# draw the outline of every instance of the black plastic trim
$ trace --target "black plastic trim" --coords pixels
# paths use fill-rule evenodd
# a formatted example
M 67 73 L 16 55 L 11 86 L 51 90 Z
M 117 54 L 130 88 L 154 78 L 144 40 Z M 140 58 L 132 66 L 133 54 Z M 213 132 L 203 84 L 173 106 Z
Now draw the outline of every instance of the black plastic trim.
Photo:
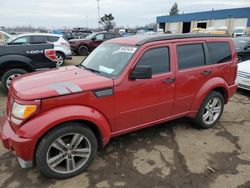
M 96 90 L 92 92 L 94 93 L 96 97 L 100 98 L 101 97 L 111 96 L 115 93 L 114 92 L 113 88 L 103 88 L 105 89 Z

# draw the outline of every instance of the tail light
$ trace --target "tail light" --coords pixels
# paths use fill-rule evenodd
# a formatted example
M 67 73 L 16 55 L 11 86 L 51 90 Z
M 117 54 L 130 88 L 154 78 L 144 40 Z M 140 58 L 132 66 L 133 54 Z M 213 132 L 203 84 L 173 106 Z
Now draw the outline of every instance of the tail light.
M 45 56 L 49 59 L 53 61 L 56 61 L 57 60 L 55 50 L 53 49 L 46 49 L 45 52 Z

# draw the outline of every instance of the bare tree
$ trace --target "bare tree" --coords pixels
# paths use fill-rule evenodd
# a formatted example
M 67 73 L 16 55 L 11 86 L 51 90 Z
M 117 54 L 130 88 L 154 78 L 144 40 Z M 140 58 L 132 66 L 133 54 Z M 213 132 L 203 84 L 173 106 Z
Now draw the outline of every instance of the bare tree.
M 106 14 L 102 17 L 101 18 L 101 23 L 104 27 L 105 30 L 108 31 L 114 28 L 115 24 L 116 23 L 112 21 L 115 19 L 111 13 L 110 14 Z

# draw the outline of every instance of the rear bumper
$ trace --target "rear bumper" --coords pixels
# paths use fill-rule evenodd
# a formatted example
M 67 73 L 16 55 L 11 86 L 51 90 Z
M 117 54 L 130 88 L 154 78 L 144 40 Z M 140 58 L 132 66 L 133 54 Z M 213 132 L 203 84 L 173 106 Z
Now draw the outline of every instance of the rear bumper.
M 33 165 L 33 156 L 35 148 L 36 140 L 26 138 L 22 138 L 17 135 L 12 129 L 7 119 L 7 116 L 3 116 L 5 117 L 1 117 L 0 122 L 0 139 L 3 144 L 4 147 L 9 150 L 17 157 L 18 161 L 22 168 L 26 168 L 34 166 Z
M 78 50 L 78 46 L 74 45 L 70 45 L 70 47 L 71 51 L 76 52 Z

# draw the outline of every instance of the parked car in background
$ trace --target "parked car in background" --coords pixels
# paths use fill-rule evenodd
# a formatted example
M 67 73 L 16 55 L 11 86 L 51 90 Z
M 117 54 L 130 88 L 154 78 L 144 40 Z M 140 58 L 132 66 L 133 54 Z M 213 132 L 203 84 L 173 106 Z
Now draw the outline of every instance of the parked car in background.
M 246 27 L 235 27 L 235 29 L 233 31 L 233 37 L 247 36 L 246 35 Z
M 207 35 L 195 35 L 138 36 L 128 37 L 110 40 L 102 44 L 96 49 L 78 66 L 62 67 L 58 69 L 17 78 L 10 87 L 10 92 L 7 104 L 7 112 L 0 126 L 0 137 L 5 147 L 13 152 L 24 169 L 36 165 L 41 172 L 51 178 L 68 178 L 77 175 L 85 170 L 93 161 L 96 156 L 98 147 L 103 147 L 109 142 L 111 138 L 116 136 L 185 116 L 193 119 L 198 127 L 206 129 L 215 126 L 223 113 L 224 106 L 236 91 L 237 87 L 235 80 L 237 73 L 237 58 L 233 42 L 230 38 Z
M 91 34 L 89 33 L 73 33 L 74 37 L 74 39 L 83 39 L 89 35 Z
M 245 61 L 250 59 L 250 37 L 236 37 L 238 38 L 233 38 L 233 40 L 235 44 L 236 49 L 238 57 L 238 61 L 240 62 Z
M 54 46 L 55 52 L 56 50 L 57 64 L 58 66 L 62 66 L 65 62 L 66 59 L 72 59 L 72 52 L 71 52 L 69 43 L 62 35 L 42 33 L 33 33 L 31 34 L 25 34 L 16 36 L 15 38 L 7 41 L 6 45 L 11 45 L 30 44 L 35 44 L 48 43 L 52 43 Z
M 73 33 L 69 32 L 64 32 L 63 35 L 63 37 L 69 41 L 69 40 L 74 39 L 75 35 L 74 37 Z
M 86 56 L 87 55 L 91 52 L 103 42 L 114 38 L 121 37 L 122 37 L 121 34 L 112 32 L 100 32 L 98 33 L 94 33 L 89 35 L 83 39 L 73 39 L 69 41 L 71 49 L 75 54 Z
M 0 31 L 0 44 L 4 44 L 8 39 L 13 38 L 13 36 L 3 31 Z
M 238 71 L 237 78 L 236 82 L 238 83 L 238 87 L 243 89 L 250 90 L 250 60 L 246 61 L 245 61 L 238 64 Z
M 40 70 L 45 70 L 50 68 L 54 68 L 57 66 L 56 61 L 56 55 L 54 49 L 53 44 L 23 44 L 21 45 L 6 45 L 0 46 L 0 78 L 3 89 L 6 93 L 8 92 L 10 85 L 13 79 L 23 74 Z

